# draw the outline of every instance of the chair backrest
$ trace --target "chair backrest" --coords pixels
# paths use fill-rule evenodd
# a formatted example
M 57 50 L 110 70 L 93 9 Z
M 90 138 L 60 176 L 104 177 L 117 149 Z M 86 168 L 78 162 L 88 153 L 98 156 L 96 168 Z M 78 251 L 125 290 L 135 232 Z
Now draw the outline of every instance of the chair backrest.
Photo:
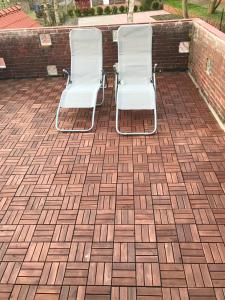
M 102 45 L 102 31 L 96 28 L 88 28 L 84 29 L 78 28 L 79 29 L 74 29 L 70 31 L 70 38 L 71 60 L 71 78 L 72 82 L 86 82 L 87 85 L 90 82 L 97 81 L 101 79 L 102 75 L 103 64 Z
M 148 82 L 152 76 L 152 27 L 149 25 L 123 25 L 118 30 L 118 69 L 120 76 L 120 80 L 122 81 L 134 83 L 142 82 Z

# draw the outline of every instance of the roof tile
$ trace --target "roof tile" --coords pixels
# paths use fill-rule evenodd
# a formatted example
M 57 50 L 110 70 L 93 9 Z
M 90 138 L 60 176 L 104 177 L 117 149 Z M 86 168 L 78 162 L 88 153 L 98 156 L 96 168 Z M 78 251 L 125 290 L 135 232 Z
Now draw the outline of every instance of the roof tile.
M 0 11 L 0 29 L 19 28 L 24 28 L 41 27 L 40 23 L 38 21 L 34 20 L 28 15 L 24 12 L 22 11 L 20 6 L 16 5 L 16 6 L 11 7 Z

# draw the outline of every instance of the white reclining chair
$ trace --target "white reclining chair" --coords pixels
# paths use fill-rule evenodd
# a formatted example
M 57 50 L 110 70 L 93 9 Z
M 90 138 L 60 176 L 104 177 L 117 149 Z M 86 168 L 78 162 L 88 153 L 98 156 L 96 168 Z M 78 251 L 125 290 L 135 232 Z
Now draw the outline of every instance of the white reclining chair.
M 116 85 L 115 89 L 116 99 L 116 129 L 119 134 L 128 135 L 150 135 L 155 133 L 157 128 L 156 97 L 156 87 L 155 72 L 156 64 L 153 72 L 152 67 L 152 27 L 149 25 L 123 25 L 118 30 L 118 63 L 115 69 L 116 77 Z M 154 110 L 154 127 L 152 131 L 146 132 L 121 132 L 119 125 L 119 110 Z
M 79 29 L 72 29 L 69 36 L 70 38 L 71 60 L 71 72 L 63 70 L 68 76 L 67 84 L 66 87 L 62 93 L 56 116 L 56 129 L 65 132 L 86 132 L 91 130 L 94 125 L 95 113 L 96 105 L 100 105 L 104 102 L 104 90 L 106 81 L 106 77 L 103 68 L 102 39 L 102 31 L 96 28 Z M 59 118 L 60 108 L 92 108 L 92 116 L 91 127 L 86 129 L 85 128 L 75 129 L 64 129 L 59 127 Z M 97 96 L 100 88 L 103 88 L 103 98 L 101 103 L 97 104 Z

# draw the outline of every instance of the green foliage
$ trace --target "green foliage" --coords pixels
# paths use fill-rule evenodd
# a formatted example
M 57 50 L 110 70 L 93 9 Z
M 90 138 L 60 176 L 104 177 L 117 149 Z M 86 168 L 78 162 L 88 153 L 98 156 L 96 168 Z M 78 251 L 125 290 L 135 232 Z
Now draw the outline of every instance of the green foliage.
M 73 9 L 69 9 L 68 11 L 68 15 L 71 17 L 75 16 L 74 15 L 74 10 Z
M 120 13 L 124 13 L 125 12 L 125 8 L 122 4 L 119 8 Z
M 89 15 L 94 16 L 95 14 L 95 9 L 93 7 L 89 9 Z
M 204 7 L 200 5 L 191 3 L 188 3 L 188 11 L 190 15 L 194 15 L 197 17 L 201 18 L 206 21 L 212 21 L 219 24 L 221 17 L 221 12 L 217 12 L 217 11 L 213 14 L 212 15 L 208 14 L 207 8 Z M 179 0 L 164 0 L 164 3 L 173 7 L 179 10 L 182 10 L 182 2 Z M 225 27 L 225 18 L 222 20 L 224 20 L 222 25 L 224 24 Z
M 81 17 L 81 10 L 80 9 L 76 9 L 75 12 L 75 13 L 77 17 Z
M 82 15 L 84 16 L 88 16 L 89 14 L 89 9 L 88 8 L 84 8 L 82 11 Z
M 38 11 L 35 11 L 35 14 L 37 18 L 43 18 L 44 16 L 44 10 L 42 5 Z
M 160 15 L 152 16 L 153 19 L 158 20 L 171 20 L 182 19 L 182 16 L 180 16 L 173 14 L 168 14 L 164 15 Z
M 66 19 L 66 14 L 63 12 L 59 12 L 60 26 L 62 23 L 63 25 Z
M 146 11 L 148 11 L 152 9 L 152 4 L 153 0 L 142 0 L 141 3 L 142 7 L 143 5 L 143 10 Z
M 97 15 L 102 15 L 103 13 L 103 8 L 101 7 L 97 7 Z
M 111 13 L 111 8 L 108 6 L 106 6 L 104 10 L 104 12 L 107 16 L 108 15 Z
M 5 9 L 9 7 L 17 4 L 17 1 L 7 0 L 0 0 L 0 10 Z
M 112 14 L 117 14 L 118 10 L 117 6 L 113 6 L 112 9 Z
M 143 6 L 141 4 L 139 7 L 140 12 L 144 11 L 143 10 Z
M 132 11 L 137 12 L 138 10 L 138 6 L 136 5 L 134 5 L 134 10 Z
M 154 0 L 152 1 L 152 5 L 151 9 L 154 10 L 160 10 L 162 6 L 162 5 L 158 0 Z
M 54 11 L 53 7 L 51 6 L 49 10 L 50 17 L 51 19 L 52 25 L 56 25 L 56 23 Z
M 76 9 L 75 12 L 76 16 L 79 17 L 85 16 L 83 17 L 90 16 L 94 16 L 95 14 L 95 9 L 93 8 L 85 8 L 81 10 L 80 9 Z

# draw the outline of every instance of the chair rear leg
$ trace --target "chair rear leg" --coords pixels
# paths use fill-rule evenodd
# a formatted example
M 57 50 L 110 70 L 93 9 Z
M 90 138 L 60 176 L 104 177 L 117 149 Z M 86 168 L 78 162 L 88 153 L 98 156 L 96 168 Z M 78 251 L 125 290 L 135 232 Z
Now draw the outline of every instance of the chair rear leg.
M 60 128 L 59 125 L 59 121 L 60 107 L 60 103 L 57 109 L 56 116 L 56 128 L 58 131 L 65 132 L 89 132 L 94 127 L 95 115 L 96 107 L 93 108 L 92 112 L 92 116 L 91 127 L 90 127 L 87 129 L 68 129 Z

